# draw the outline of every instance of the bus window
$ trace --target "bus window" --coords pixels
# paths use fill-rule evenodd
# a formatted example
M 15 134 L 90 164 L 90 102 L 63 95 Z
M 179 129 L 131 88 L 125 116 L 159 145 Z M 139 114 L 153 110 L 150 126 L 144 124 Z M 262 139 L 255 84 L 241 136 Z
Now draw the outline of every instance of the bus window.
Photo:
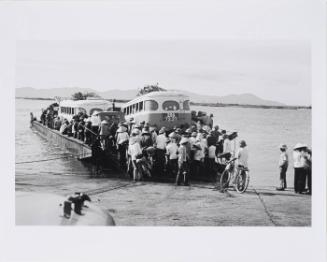
M 190 100 L 185 100 L 183 103 L 183 110 L 190 110 L 189 101 Z
M 126 109 L 125 107 L 123 111 L 125 115 L 127 114 Z
M 74 111 L 75 111 L 73 107 L 72 109 L 72 113 L 74 116 Z
M 132 106 L 129 106 L 129 110 L 130 114 L 134 113 L 132 111 Z
M 169 101 L 165 101 L 162 106 L 163 108 L 163 110 L 168 111 L 174 111 L 179 110 L 179 103 L 175 101 L 167 100 Z
M 139 103 L 136 103 L 136 112 L 140 111 L 139 110 Z
M 146 100 L 144 103 L 144 110 L 147 111 L 156 111 L 158 108 L 158 103 L 154 100 Z
M 142 111 L 143 109 L 143 101 L 139 102 L 139 111 Z

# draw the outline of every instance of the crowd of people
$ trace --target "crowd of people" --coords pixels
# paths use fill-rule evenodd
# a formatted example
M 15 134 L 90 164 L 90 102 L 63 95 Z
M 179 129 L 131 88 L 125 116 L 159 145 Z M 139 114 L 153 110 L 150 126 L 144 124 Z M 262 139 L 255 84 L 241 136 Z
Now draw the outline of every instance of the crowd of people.
M 225 161 L 236 155 L 236 149 L 235 138 L 238 136 L 236 132 L 228 133 L 217 126 L 207 125 L 200 120 L 188 127 L 176 127 L 171 130 L 167 130 L 163 127 L 159 129 L 144 122 L 137 124 L 132 120 L 129 122 L 119 122 L 103 120 L 96 125 L 92 123 L 91 118 L 86 115 L 81 113 L 73 117 L 71 121 L 59 118 L 56 112 L 51 106 L 41 114 L 41 122 L 48 127 L 57 130 L 62 134 L 76 138 L 91 146 L 93 155 L 97 168 L 97 172 L 101 174 L 101 162 L 103 162 L 103 152 L 109 151 L 117 153 L 121 168 L 129 172 L 135 181 L 146 179 L 153 176 L 161 178 L 168 177 L 173 177 L 177 185 L 188 185 L 190 177 L 204 178 L 215 181 L 218 168 L 223 170 Z M 237 153 L 239 164 L 247 167 L 247 157 L 248 153 L 245 149 L 246 145 L 245 141 L 241 141 L 239 149 Z
M 57 130 L 61 133 L 78 139 L 91 146 L 93 155 L 97 168 L 97 172 L 101 173 L 101 164 L 105 151 L 116 152 L 120 163 L 120 167 L 130 173 L 134 181 L 142 180 L 154 176 L 161 178 L 168 177 L 174 177 L 176 185 L 189 185 L 190 178 L 205 178 L 214 181 L 218 173 L 222 173 L 228 161 L 232 158 L 236 158 L 237 166 L 248 167 L 248 154 L 246 141 L 241 140 L 237 146 L 236 142 L 237 132 L 227 132 L 217 126 L 212 127 L 212 123 L 208 124 L 199 121 L 188 127 L 174 127 L 171 131 L 163 127 L 159 129 L 144 122 L 136 123 L 132 120 L 128 122 L 120 122 L 103 120 L 95 125 L 87 115 L 82 113 L 74 116 L 71 121 L 58 117 L 55 105 L 51 105 L 41 114 L 41 122 L 48 127 Z M 306 193 L 311 194 L 311 151 L 307 145 L 299 143 L 293 148 L 294 178 L 294 193 Z M 279 168 L 280 186 L 276 189 L 281 191 L 287 189 L 286 175 L 289 163 L 289 158 L 287 152 L 287 145 L 281 144 L 280 149 Z

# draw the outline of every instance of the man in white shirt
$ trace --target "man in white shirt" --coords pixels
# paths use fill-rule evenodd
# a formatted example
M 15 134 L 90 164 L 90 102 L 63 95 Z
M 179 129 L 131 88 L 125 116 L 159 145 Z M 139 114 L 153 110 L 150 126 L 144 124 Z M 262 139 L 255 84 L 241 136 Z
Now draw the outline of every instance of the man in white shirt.
M 139 166 L 136 160 L 138 159 L 138 158 L 142 153 L 141 147 L 137 137 L 138 136 L 137 132 L 134 132 L 132 131 L 131 137 L 129 141 L 128 153 L 131 157 L 131 159 L 133 167 L 133 180 L 136 181 L 140 179 L 141 179 L 141 174 Z
M 155 146 L 156 150 L 156 160 L 157 172 L 159 176 L 163 176 L 164 175 L 165 161 L 166 146 L 168 141 L 168 139 L 166 135 L 166 131 L 164 127 L 163 127 L 159 130 L 159 134 L 156 138 L 154 146 Z
M 216 174 L 215 170 L 216 170 L 215 166 L 216 152 L 216 146 L 214 145 L 210 145 L 208 149 L 208 157 L 209 171 L 213 180 L 214 180 L 215 176 L 216 178 L 215 172 Z
M 126 129 L 122 126 L 120 126 L 117 131 L 116 136 L 116 141 L 117 147 L 119 154 L 120 166 L 123 168 L 127 167 L 126 166 L 126 153 L 127 147 L 129 140 L 129 136 Z
M 194 153 L 193 166 L 192 164 L 193 173 L 195 177 L 200 177 L 202 169 L 204 158 L 203 150 L 201 146 L 201 144 L 199 140 L 197 140 L 197 142 L 193 145 Z
M 293 154 L 294 174 L 294 189 L 295 193 L 299 193 L 301 194 L 303 193 L 305 189 L 306 179 L 306 157 L 307 145 L 301 143 L 297 143 L 294 148 Z
M 166 154 L 168 159 L 168 163 L 169 171 L 174 177 L 176 177 L 178 169 L 178 147 L 176 141 L 176 137 L 175 135 L 171 135 L 170 138 L 171 142 L 167 145 L 166 150 Z
M 240 146 L 240 147 L 237 152 L 236 156 L 237 160 L 237 166 L 242 166 L 248 168 L 248 160 L 249 154 L 246 146 L 247 146 L 246 142 L 243 140 L 241 140 L 239 144 Z
M 280 146 L 280 150 L 281 152 L 279 160 L 280 181 L 280 187 L 275 190 L 281 191 L 285 190 L 287 188 L 286 175 L 287 170 L 288 166 L 288 155 L 286 151 L 287 150 L 287 146 L 284 144 Z

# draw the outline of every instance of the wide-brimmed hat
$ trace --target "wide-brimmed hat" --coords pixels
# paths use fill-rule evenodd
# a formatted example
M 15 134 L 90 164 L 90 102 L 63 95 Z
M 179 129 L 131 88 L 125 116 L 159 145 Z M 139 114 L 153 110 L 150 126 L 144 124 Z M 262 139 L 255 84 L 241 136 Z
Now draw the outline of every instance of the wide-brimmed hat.
M 295 150 L 298 149 L 303 148 L 307 148 L 309 147 L 305 144 L 301 143 L 297 143 L 294 147 L 293 149 Z
M 194 147 L 198 149 L 201 149 L 201 143 L 199 142 L 195 142 L 197 143 L 193 144 L 193 148 Z
M 128 123 L 126 122 L 122 122 L 120 125 L 126 128 L 128 128 Z
M 279 147 L 281 149 L 285 149 L 286 150 L 287 149 L 287 145 L 285 144 L 280 144 Z
M 154 147 L 150 146 L 151 147 L 146 148 L 146 152 L 151 155 L 153 155 L 155 153 L 156 149 Z
M 184 137 L 183 137 L 180 142 L 180 144 L 185 144 L 189 142 L 188 138 Z
M 126 132 L 126 128 L 124 126 L 120 126 L 117 130 L 117 133 L 121 133 Z
M 166 131 L 165 127 L 163 127 L 159 130 L 159 134 L 162 134 L 166 132 Z
M 102 119 L 101 124 L 109 124 L 107 120 L 103 120 Z
M 131 131 L 131 134 L 138 135 L 139 135 L 140 131 L 139 129 L 135 128 Z
M 143 128 L 142 131 L 142 135 L 145 134 L 150 134 L 149 130 L 147 128 Z
M 176 133 L 175 132 L 171 132 L 169 135 L 169 138 L 174 138 L 175 140 L 176 136 Z

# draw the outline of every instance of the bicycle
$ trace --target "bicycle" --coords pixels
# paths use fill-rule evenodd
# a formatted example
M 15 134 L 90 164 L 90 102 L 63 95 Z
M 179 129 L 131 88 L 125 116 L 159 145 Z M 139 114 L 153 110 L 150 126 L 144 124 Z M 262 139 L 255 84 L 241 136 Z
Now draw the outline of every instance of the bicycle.
M 245 167 L 240 165 L 235 168 L 235 166 L 234 161 L 238 158 L 234 158 L 226 162 L 226 166 L 220 178 L 220 190 L 223 191 L 230 187 L 229 186 L 229 185 L 231 178 L 233 186 L 238 193 L 244 193 L 248 187 L 250 178 L 249 173 L 249 169 Z

